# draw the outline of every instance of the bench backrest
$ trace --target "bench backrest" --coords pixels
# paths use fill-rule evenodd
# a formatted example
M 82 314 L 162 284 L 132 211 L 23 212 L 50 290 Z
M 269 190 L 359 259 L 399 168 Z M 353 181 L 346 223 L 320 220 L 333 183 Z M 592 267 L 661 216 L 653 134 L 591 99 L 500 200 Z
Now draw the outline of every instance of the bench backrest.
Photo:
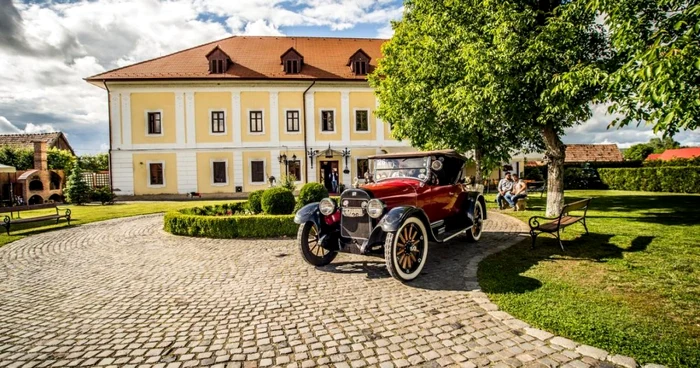
M 47 203 L 49 204 L 26 205 L 21 206 L 5 207 L 0 207 L 0 213 L 17 212 L 22 211 L 26 211 L 51 208 L 55 208 L 59 205 L 56 203 Z
M 587 211 L 587 209 L 592 198 L 582 200 L 578 201 L 567 204 L 563 207 L 560 217 L 565 215 L 569 213 L 570 212 L 580 210 Z M 585 217 L 585 212 L 584 215 Z

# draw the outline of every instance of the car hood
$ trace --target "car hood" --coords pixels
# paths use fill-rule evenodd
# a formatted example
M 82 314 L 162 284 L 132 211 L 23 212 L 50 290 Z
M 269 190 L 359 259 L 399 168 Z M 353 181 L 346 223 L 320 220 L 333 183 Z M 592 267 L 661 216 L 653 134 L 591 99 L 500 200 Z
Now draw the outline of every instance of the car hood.
M 421 183 L 420 181 L 408 179 L 389 179 L 377 183 L 367 184 L 362 186 L 362 189 L 367 190 L 375 198 L 383 200 L 388 207 L 391 208 L 401 205 L 407 205 L 416 206 L 417 189 Z

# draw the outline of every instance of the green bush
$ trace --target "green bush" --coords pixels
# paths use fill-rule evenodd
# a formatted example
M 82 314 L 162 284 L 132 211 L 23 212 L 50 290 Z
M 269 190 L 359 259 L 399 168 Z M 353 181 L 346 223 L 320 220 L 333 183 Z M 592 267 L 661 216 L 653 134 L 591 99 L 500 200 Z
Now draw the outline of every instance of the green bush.
M 292 237 L 296 235 L 298 225 L 294 223 L 292 215 L 256 215 L 234 216 L 201 216 L 182 213 L 181 211 L 173 211 L 166 214 L 164 220 L 164 230 L 176 235 L 217 238 L 249 238 Z
M 320 183 L 312 182 L 304 185 L 301 189 L 297 200 L 297 204 L 295 208 L 295 212 L 299 210 L 302 207 L 310 203 L 319 202 L 320 200 L 329 196 L 327 189 Z
M 611 189 L 635 191 L 670 192 L 689 193 L 700 193 L 700 166 L 693 167 L 657 167 L 602 169 L 598 169 L 601 180 L 605 184 Z
M 248 197 L 248 210 L 254 214 L 257 214 L 262 212 L 262 206 L 261 202 L 262 196 L 265 190 L 257 190 L 252 192 L 251 192 Z
M 644 161 L 643 164 L 644 167 L 686 167 L 691 166 L 700 167 L 700 156 L 692 158 L 678 158 L 666 161 L 667 160 L 652 160 Z
M 273 187 L 264 191 L 261 202 L 263 213 L 270 215 L 287 215 L 293 212 L 295 205 L 295 201 L 293 193 L 287 189 L 280 187 Z
M 565 189 L 603 189 L 604 187 L 595 169 L 589 168 L 569 167 L 565 169 L 564 176 L 564 183 Z
M 105 186 L 106 187 L 102 187 L 94 189 L 91 194 L 91 200 L 99 202 L 103 205 L 108 204 L 113 204 L 116 196 L 109 187 Z
M 76 165 L 68 178 L 66 186 L 64 190 L 64 194 L 66 199 L 69 203 L 80 205 L 89 201 L 90 199 L 91 190 L 88 186 L 82 179 L 82 171 L 79 166 Z
M 296 189 L 296 184 L 297 178 L 293 175 L 288 175 L 283 177 L 280 183 L 280 187 L 283 188 L 287 189 L 290 191 L 294 192 Z

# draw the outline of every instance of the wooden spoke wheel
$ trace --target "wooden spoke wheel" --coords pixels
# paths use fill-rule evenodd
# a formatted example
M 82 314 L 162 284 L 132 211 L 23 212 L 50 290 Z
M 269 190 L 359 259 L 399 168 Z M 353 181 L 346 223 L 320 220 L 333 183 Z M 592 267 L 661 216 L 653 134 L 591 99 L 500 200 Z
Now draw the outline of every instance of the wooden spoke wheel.
M 304 260 L 308 263 L 314 266 L 324 266 L 332 262 L 338 252 L 328 250 L 322 247 L 319 238 L 319 230 L 315 223 L 309 221 L 300 225 L 297 235 L 297 242 L 299 246 L 300 252 Z
M 466 231 L 467 239 L 470 242 L 475 242 L 479 240 L 482 234 L 484 225 L 484 214 L 483 209 L 481 203 L 477 200 L 474 207 L 474 214 L 473 212 L 474 223 L 472 227 Z
M 411 217 L 404 222 L 396 233 L 389 234 L 385 243 L 384 249 L 387 268 L 391 276 L 403 282 L 407 282 L 416 278 L 422 270 L 426 262 L 428 251 L 428 240 L 426 230 L 424 225 L 417 217 Z

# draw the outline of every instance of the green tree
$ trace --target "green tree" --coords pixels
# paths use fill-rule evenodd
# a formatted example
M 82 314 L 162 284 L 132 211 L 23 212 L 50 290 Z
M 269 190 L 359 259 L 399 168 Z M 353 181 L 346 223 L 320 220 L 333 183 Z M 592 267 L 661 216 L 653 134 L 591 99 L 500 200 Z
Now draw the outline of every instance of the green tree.
M 648 145 L 652 148 L 654 153 L 662 153 L 668 149 L 673 149 L 680 148 L 680 143 L 673 140 L 673 138 L 669 136 L 666 136 L 662 138 L 654 138 L 650 139 Z
M 75 156 L 71 152 L 66 150 L 61 150 L 54 147 L 47 150 L 47 159 L 48 169 L 63 170 L 68 177 L 71 171 L 77 160 Z
M 83 174 L 83 170 L 79 165 L 75 165 L 68 178 L 66 186 L 64 190 L 64 194 L 68 202 L 71 203 L 80 205 L 89 201 L 90 199 L 91 188 L 82 180 Z
M 94 172 L 105 171 L 109 170 L 109 157 L 107 153 L 100 153 L 95 155 L 83 155 L 79 157 L 79 162 L 82 169 L 89 172 Z
M 632 161 L 641 161 L 645 160 L 648 156 L 654 152 L 654 148 L 647 144 L 643 143 L 641 144 L 637 144 L 632 146 L 624 151 L 624 156 L 625 160 Z
M 565 128 L 579 124 L 591 116 L 590 103 L 599 95 L 611 55 L 608 51 L 603 27 L 595 22 L 595 13 L 587 8 L 583 1 L 550 0 L 508 1 L 474 0 L 406 0 L 404 19 L 394 24 L 395 36 L 382 47 L 384 55 L 370 81 L 376 89 L 381 104 L 377 114 L 391 124 L 396 138 L 408 139 L 420 148 L 448 147 L 464 150 L 477 149 L 474 157 L 500 163 L 514 150 L 540 145 L 544 146 L 548 163 L 548 190 L 547 215 L 558 214 L 563 205 L 565 147 L 559 138 Z
M 0 149 L 0 163 L 6 165 L 15 167 L 18 170 L 28 170 L 33 168 L 33 152 L 31 149 L 27 149 L 9 146 L 5 146 Z
M 681 130 L 695 130 L 700 124 L 700 2 L 686 0 L 590 0 L 590 6 L 605 15 L 605 22 L 610 30 L 610 40 L 622 66 L 609 75 L 609 84 L 605 98 L 612 101 L 610 111 L 624 114 L 623 118 L 615 120 L 611 125 L 623 126 L 633 123 L 638 124 L 642 122 L 653 125 L 654 131 L 670 136 Z

